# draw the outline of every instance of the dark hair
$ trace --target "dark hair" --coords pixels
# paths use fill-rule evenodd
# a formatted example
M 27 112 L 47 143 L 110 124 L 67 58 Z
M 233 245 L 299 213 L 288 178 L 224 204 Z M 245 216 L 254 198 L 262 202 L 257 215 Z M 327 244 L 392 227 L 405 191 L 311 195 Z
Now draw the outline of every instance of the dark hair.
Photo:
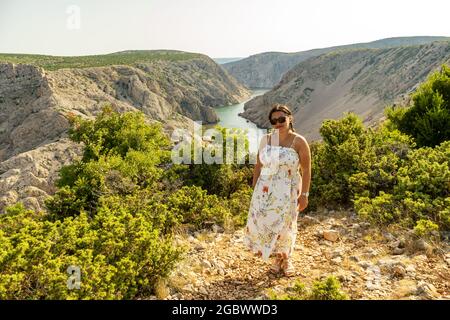
M 272 108 L 269 113 L 269 120 L 271 120 L 271 117 L 273 113 L 279 111 L 283 112 L 290 118 L 290 122 L 289 126 L 291 130 L 295 132 L 295 130 L 293 126 L 293 115 L 288 106 L 283 104 L 282 104 L 277 103 L 273 104 Z

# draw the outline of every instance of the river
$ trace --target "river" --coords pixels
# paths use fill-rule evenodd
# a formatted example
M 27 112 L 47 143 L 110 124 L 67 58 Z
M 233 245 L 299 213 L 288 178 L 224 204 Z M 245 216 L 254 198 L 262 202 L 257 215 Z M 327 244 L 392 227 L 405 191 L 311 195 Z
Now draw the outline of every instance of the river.
M 233 128 L 248 129 L 250 133 L 248 137 L 249 141 L 249 149 L 250 153 L 256 152 L 257 150 L 259 140 L 266 131 L 265 129 L 261 129 L 256 126 L 256 124 L 240 116 L 239 117 L 239 113 L 244 112 L 244 104 L 255 97 L 263 94 L 269 91 L 269 89 L 256 89 L 252 90 L 252 94 L 250 98 L 240 103 L 232 105 L 216 107 L 214 108 L 218 115 L 220 119 L 218 125 L 229 129 Z M 208 128 L 214 127 L 214 125 L 209 125 L 205 127 Z

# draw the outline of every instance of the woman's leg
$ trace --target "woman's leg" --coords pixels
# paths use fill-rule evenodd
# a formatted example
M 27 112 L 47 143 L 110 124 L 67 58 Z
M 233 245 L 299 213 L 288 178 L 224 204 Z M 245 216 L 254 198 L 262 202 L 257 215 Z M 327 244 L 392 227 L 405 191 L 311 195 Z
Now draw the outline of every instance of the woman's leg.
M 276 253 L 275 256 L 274 260 L 270 268 L 270 270 L 272 273 L 276 273 L 280 272 L 281 268 L 282 260 L 282 254 L 280 253 Z
M 285 276 L 292 276 L 296 274 L 295 269 L 290 258 L 288 254 L 284 253 L 283 254 L 281 265 L 281 269 Z

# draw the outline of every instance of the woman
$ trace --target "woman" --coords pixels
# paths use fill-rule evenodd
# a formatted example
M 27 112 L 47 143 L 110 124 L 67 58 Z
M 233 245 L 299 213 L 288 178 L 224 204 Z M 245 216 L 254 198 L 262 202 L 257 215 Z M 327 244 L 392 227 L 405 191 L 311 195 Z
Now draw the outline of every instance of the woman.
M 263 136 L 258 152 L 253 177 L 253 185 L 254 189 L 248 214 L 244 243 L 254 252 L 267 261 L 270 256 L 275 256 L 271 271 L 276 273 L 281 272 L 286 276 L 291 276 L 295 274 L 295 270 L 290 259 L 295 243 L 297 232 L 297 221 L 298 213 L 307 207 L 311 174 L 311 159 L 309 146 L 305 138 L 295 132 L 293 125 L 293 118 L 292 113 L 286 105 L 275 104 L 269 114 L 269 119 L 274 129 L 274 133 Z M 298 172 L 301 167 L 302 175 Z

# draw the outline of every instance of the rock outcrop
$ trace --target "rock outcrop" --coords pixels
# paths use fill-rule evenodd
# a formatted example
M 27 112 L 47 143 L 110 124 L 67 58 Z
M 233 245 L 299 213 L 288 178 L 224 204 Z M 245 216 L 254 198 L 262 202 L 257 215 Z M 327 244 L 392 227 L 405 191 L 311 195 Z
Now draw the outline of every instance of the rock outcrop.
M 292 252 L 291 258 L 295 271 L 292 278 L 268 272 L 272 261 L 266 262 L 252 253 L 244 244 L 245 228 L 224 231 L 205 229 L 175 236 L 175 244 L 189 248 L 186 257 L 171 274 L 165 291 L 157 291 L 158 296 L 149 298 L 173 300 L 184 299 L 269 300 L 274 292 L 276 295 L 289 294 L 294 295 L 293 286 L 299 281 L 311 289 L 314 282 L 332 276 L 339 280 L 342 290 L 353 300 L 409 300 L 450 299 L 449 264 L 446 260 L 450 256 L 448 244 L 444 242 L 436 244 L 433 252 L 409 251 L 399 255 L 393 255 L 390 251 L 390 247 L 407 232 L 398 229 L 393 235 L 380 226 L 373 226 L 363 221 L 353 212 L 341 211 L 333 213 L 319 209 L 299 218 L 296 242 Z M 338 241 L 327 241 L 323 236 L 324 230 L 338 229 L 340 236 Z
M 359 115 L 367 126 L 372 126 L 382 118 L 385 106 L 403 99 L 416 88 L 433 71 L 439 69 L 442 64 L 450 62 L 450 42 L 436 42 L 427 45 L 381 49 L 367 49 L 347 50 L 334 52 L 306 60 L 287 72 L 278 85 L 264 95 L 255 98 L 246 103 L 242 116 L 256 123 L 262 128 L 271 128 L 267 116 L 273 103 L 284 103 L 289 105 L 294 114 L 294 126 L 296 130 L 310 140 L 320 140 L 319 129 L 324 119 L 335 119 L 343 116 L 343 112 L 352 111 Z
M 74 159 L 80 149 L 64 139 L 69 126 L 67 118 L 68 113 L 90 118 L 97 115 L 105 104 L 110 104 L 121 112 L 141 110 L 146 116 L 149 122 L 161 122 L 168 135 L 176 128 L 192 128 L 193 121 L 201 121 L 205 123 L 216 123 L 219 119 L 213 107 L 237 103 L 249 97 L 250 92 L 207 56 L 200 56 L 191 59 L 172 61 L 162 59 L 128 65 L 114 65 L 98 67 L 74 68 L 64 68 L 51 71 L 35 65 L 4 63 L 0 63 L 0 213 L 5 206 L 25 198 L 28 206 L 37 209 L 42 207 L 42 199 L 53 191 L 54 175 L 60 167 Z M 53 159 L 54 154 L 61 154 L 57 160 Z
M 81 156 L 82 150 L 82 146 L 73 142 L 66 137 L 57 141 L 43 145 L 32 150 L 18 154 L 0 163 L 0 207 L 2 210 L 7 206 L 20 201 L 28 208 L 38 211 L 43 209 L 44 200 L 56 191 L 55 182 L 58 177 L 59 169 L 64 165 L 68 165 Z
M 352 49 L 375 49 L 428 44 L 434 41 L 448 41 L 450 38 L 446 37 L 397 37 L 393 38 L 388 38 L 366 43 L 361 43 L 323 48 L 291 53 L 277 52 L 267 52 L 253 55 L 247 58 L 236 61 L 223 64 L 223 66 L 231 75 L 250 88 L 272 88 L 281 80 L 284 74 L 299 63 L 311 58 L 334 51 Z

